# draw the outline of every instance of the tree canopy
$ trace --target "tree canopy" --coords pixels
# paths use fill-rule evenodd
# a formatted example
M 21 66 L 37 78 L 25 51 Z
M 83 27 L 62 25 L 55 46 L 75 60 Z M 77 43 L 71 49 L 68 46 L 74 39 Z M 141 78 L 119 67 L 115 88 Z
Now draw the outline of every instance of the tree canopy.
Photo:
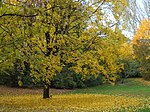
M 127 42 L 127 38 L 123 35 L 120 29 L 123 28 L 127 21 L 121 22 L 124 18 L 124 13 L 128 5 L 128 1 L 124 0 L 117 0 L 113 1 L 109 0 L 99 0 L 101 1 L 93 0 L 86 1 L 84 0 L 44 0 L 36 1 L 38 0 L 26 1 L 9 1 L 5 0 L 1 3 L 0 14 L 0 55 L 0 66 L 2 72 L 7 72 L 8 69 L 14 69 L 16 75 L 19 73 L 18 77 L 19 85 L 22 85 L 21 77 L 24 73 L 24 69 L 29 68 L 29 75 L 33 77 L 34 82 L 42 81 L 44 86 L 44 99 L 49 97 L 48 91 L 51 81 L 56 74 L 61 71 L 63 67 L 69 64 L 70 65 L 70 69 L 83 76 L 83 80 L 91 75 L 97 76 L 102 75 L 108 82 L 115 83 L 118 77 L 118 73 L 123 69 L 123 65 L 120 62 L 118 57 L 120 54 L 119 50 L 122 45 Z M 112 16 L 109 19 L 108 16 Z
M 141 66 L 140 70 L 142 71 L 144 78 L 148 80 L 150 79 L 150 74 L 149 76 L 150 70 L 149 68 L 150 64 L 150 21 L 146 19 L 142 21 L 139 27 L 139 29 L 137 29 L 137 31 L 134 37 L 132 42 L 134 50 L 135 55 L 137 60 L 139 60 L 141 64 Z

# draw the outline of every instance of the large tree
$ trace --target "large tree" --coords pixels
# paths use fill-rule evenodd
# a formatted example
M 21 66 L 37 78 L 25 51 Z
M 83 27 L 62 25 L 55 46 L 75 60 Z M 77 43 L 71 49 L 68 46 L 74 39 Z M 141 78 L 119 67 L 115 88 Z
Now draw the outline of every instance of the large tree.
M 1 4 L 0 17 L 0 36 L 1 36 L 0 40 L 1 44 L 0 49 L 2 51 L 0 55 L 0 62 L 2 67 L 12 67 L 16 69 L 16 63 L 19 63 L 21 66 L 19 70 L 29 67 L 30 69 L 30 74 L 34 79 L 35 82 L 42 81 L 44 88 L 43 94 L 43 98 L 49 98 L 49 86 L 53 78 L 57 73 L 61 71 L 62 67 L 66 66 L 67 64 L 71 64 L 71 69 L 78 73 L 82 74 L 83 79 L 91 75 L 97 76 L 101 74 L 110 82 L 115 82 L 117 78 L 117 74 L 122 67 L 117 58 L 119 54 L 117 50 L 126 40 L 119 29 L 122 24 L 119 24 L 124 17 L 122 11 L 124 11 L 128 5 L 128 1 L 116 0 L 118 1 L 102 0 L 98 1 L 96 0 L 92 1 L 78 0 L 44 0 L 38 1 L 34 0 L 30 1 L 12 1 L 10 2 L 6 0 Z M 109 12 L 114 19 L 112 22 L 111 18 L 105 18 L 109 15 L 105 12 Z M 21 77 L 18 77 L 20 83 L 21 85 Z

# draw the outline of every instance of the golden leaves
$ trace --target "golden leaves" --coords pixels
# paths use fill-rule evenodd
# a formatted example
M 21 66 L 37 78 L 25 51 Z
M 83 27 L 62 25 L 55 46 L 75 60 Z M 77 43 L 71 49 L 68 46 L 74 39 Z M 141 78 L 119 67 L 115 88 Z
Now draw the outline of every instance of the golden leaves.
M 35 95 L 17 96 L 13 96 L 15 97 L 10 96 L 6 96 L 0 97 L 0 105 L 7 106 L 14 106 L 19 108 L 43 110 L 58 111 L 64 111 L 62 112 L 69 111 L 76 112 L 81 111 L 85 112 L 92 111 L 96 111 L 100 112 L 101 111 L 105 112 L 119 110 L 125 109 L 127 112 L 128 110 L 132 111 L 135 109 L 142 108 L 143 106 L 144 101 L 141 100 L 143 99 L 133 98 L 135 97 L 119 96 L 108 95 L 94 94 L 71 94 L 69 95 L 55 95 L 51 98 L 53 99 L 46 100 L 42 99 L 39 95 Z
M 19 23 L 17 20 L 13 20 L 12 25 L 16 23 L 15 27 L 16 31 L 12 31 L 17 35 L 14 37 L 19 37 L 22 39 L 18 45 L 22 45 L 21 47 L 25 53 L 25 57 L 31 64 L 31 68 L 32 76 L 35 76 L 37 80 L 43 79 L 49 82 L 55 74 L 61 70 L 63 64 L 70 64 L 76 65 L 71 68 L 78 73 L 82 74 L 84 78 L 89 75 L 98 76 L 96 75 L 103 74 L 107 78 L 113 81 L 115 81 L 117 73 L 121 67 L 118 63 L 118 51 L 117 53 L 118 48 L 118 44 L 122 43 L 124 37 L 121 35 L 121 31 L 117 30 L 115 33 L 110 27 L 106 28 L 106 25 L 98 25 L 98 21 L 109 23 L 107 20 L 101 20 L 104 16 L 101 10 L 102 6 L 97 10 L 95 10 L 95 6 L 99 7 L 99 3 L 103 1 L 99 1 L 98 4 L 94 1 L 82 3 L 82 1 L 66 0 L 49 0 L 44 5 L 33 2 L 34 6 L 31 5 L 30 7 L 25 4 L 24 3 L 20 4 L 24 10 L 19 11 L 18 13 L 25 14 L 34 14 L 38 16 L 34 17 L 29 17 L 25 18 L 23 17 L 19 17 Z M 126 8 L 126 0 L 116 0 L 118 1 L 105 0 L 101 5 L 110 5 L 110 10 L 113 11 L 112 15 L 116 15 L 116 19 L 120 19 L 119 18 L 118 14 L 122 13 L 120 5 Z M 91 18 L 93 15 L 92 21 L 96 24 L 92 24 L 89 19 L 89 15 Z M 20 52 L 15 51 L 19 54 Z M 93 5 L 96 3 L 98 5 Z M 114 6 L 114 10 L 112 9 Z M 93 12 L 97 11 L 97 13 Z
M 136 33 L 133 38 L 132 43 L 132 44 L 136 44 L 137 42 L 137 40 L 144 39 L 150 39 L 150 21 L 146 19 L 145 19 L 143 20 L 142 20 L 140 25 L 136 32 Z

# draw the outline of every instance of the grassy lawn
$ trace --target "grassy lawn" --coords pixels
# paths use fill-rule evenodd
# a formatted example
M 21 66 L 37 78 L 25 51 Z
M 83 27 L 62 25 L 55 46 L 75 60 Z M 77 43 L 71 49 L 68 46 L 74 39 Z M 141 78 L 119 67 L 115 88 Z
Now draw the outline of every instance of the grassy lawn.
M 49 99 L 43 100 L 41 96 L 41 92 L 38 92 L 34 94 L 22 94 L 21 92 L 18 94 L 13 94 L 9 91 L 11 93 L 1 94 L 1 89 L 0 92 L 0 112 L 82 112 L 113 112 L 150 112 L 150 84 L 140 79 L 129 79 L 124 82 L 124 84 L 120 84 L 115 86 L 109 85 L 103 85 L 95 87 L 89 87 L 91 88 L 72 90 L 74 91 L 59 92 L 62 94 L 58 94 L 54 92 L 53 95 L 52 99 Z M 25 90 L 31 92 L 29 93 L 33 93 L 29 90 Z M 26 91 L 21 91 L 24 92 Z
M 115 95 L 122 95 L 129 96 L 127 95 L 132 96 L 139 96 L 137 95 L 141 96 L 150 97 L 150 83 L 148 82 L 146 82 L 140 79 L 136 78 L 137 79 L 129 79 L 125 80 L 123 84 L 119 84 L 114 86 L 107 84 L 94 87 L 83 89 L 79 89 L 72 92 L 72 93 L 89 94 L 100 94 Z

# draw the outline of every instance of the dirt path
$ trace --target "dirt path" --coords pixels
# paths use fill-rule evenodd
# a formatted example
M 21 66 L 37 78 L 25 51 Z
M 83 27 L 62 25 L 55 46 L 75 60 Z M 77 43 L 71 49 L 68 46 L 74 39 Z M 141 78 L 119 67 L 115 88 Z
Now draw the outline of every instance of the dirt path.
M 0 85 L 0 95 L 24 95 L 31 94 L 29 95 L 36 94 L 42 94 L 43 90 L 43 89 L 36 88 L 32 89 L 26 88 L 17 88 L 4 86 Z M 59 94 L 66 93 L 71 91 L 73 90 L 61 89 L 50 89 L 50 93 L 53 94 Z

